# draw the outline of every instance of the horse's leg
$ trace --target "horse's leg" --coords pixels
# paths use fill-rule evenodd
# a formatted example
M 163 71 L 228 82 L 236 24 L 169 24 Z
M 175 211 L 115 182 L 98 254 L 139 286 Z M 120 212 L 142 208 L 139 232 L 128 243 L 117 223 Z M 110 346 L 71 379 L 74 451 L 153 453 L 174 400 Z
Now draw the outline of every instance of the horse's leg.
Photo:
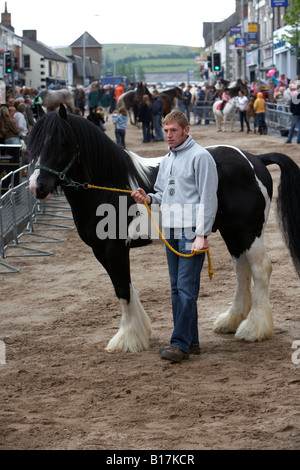
M 224 313 L 220 315 L 214 323 L 214 331 L 217 333 L 235 333 L 240 324 L 247 316 L 251 308 L 252 303 L 251 286 L 251 269 L 246 254 L 244 253 L 238 258 L 232 257 L 234 265 L 237 281 L 236 288 L 233 301 L 229 309 Z
M 231 132 L 234 132 L 234 124 L 235 110 L 234 111 L 231 117 Z
M 244 253 L 237 259 L 233 258 L 235 263 L 235 269 L 237 277 L 237 285 L 233 301 L 229 310 L 218 317 L 214 324 L 214 331 L 217 333 L 235 333 L 236 339 L 252 342 L 265 340 L 271 338 L 274 330 L 271 309 L 269 299 L 269 281 L 272 269 L 271 264 L 265 249 L 262 236 L 258 239 L 256 239 L 251 248 Z M 252 276 L 254 282 L 253 299 L 251 293 L 251 282 Z
M 227 115 L 223 114 L 223 120 L 222 118 L 223 126 L 223 132 L 226 132 L 226 127 Z
M 253 300 L 252 307 L 248 316 L 240 325 L 235 335 L 237 339 L 254 342 L 268 339 L 273 336 L 274 331 L 272 315 L 269 299 L 269 281 L 272 270 L 272 266 L 265 249 L 262 236 L 257 238 L 247 253 L 248 262 L 249 262 L 254 283 L 253 294 Z
M 125 245 L 124 239 L 124 245 L 120 244 L 108 243 L 106 247 L 105 254 L 101 251 L 94 250 L 94 254 L 106 270 L 111 278 L 116 294 L 120 302 L 122 313 L 119 331 L 116 334 L 109 342 L 106 348 L 107 352 L 117 352 L 121 351 L 128 352 L 137 352 L 149 348 L 149 339 L 151 336 L 151 322 L 142 305 L 139 299 L 138 293 L 131 282 L 130 278 L 129 249 Z
M 221 132 L 221 117 L 218 111 L 216 111 L 215 116 L 216 124 L 217 128 L 217 132 Z

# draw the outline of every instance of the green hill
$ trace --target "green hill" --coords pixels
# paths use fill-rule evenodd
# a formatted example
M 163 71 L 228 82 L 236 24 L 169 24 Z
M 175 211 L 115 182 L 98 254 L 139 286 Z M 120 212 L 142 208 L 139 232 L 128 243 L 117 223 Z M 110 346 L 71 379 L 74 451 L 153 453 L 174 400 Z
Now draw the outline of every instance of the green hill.
M 127 68 L 132 71 L 157 72 L 175 72 L 185 71 L 190 68 L 195 68 L 195 63 L 196 57 L 200 55 L 202 48 L 174 45 L 128 44 L 103 44 L 103 61 L 102 63 L 103 71 L 113 71 L 115 68 L 123 71 Z M 64 49 L 57 49 L 61 54 L 70 55 L 71 51 L 69 47 Z M 122 75 L 125 73 L 117 73 L 117 75 Z

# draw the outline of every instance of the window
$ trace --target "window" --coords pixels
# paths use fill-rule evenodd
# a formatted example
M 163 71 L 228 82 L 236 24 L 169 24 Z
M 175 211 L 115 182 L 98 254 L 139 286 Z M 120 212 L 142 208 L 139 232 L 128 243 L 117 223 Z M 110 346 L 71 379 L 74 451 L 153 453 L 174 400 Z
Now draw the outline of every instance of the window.
M 26 69 L 30 69 L 30 55 L 24 55 L 23 59 L 24 63 L 24 68 Z

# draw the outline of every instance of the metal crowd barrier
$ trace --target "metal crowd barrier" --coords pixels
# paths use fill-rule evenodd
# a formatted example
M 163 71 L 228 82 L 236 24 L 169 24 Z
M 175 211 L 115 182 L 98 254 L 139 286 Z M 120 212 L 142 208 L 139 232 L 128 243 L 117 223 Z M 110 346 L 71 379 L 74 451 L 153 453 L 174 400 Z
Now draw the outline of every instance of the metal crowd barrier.
M 57 220 L 73 220 L 72 215 L 60 215 L 64 212 L 70 211 L 70 207 L 63 196 L 59 195 L 57 197 L 45 202 L 36 200 L 33 195 L 29 187 L 29 179 L 32 172 L 32 165 L 26 165 L 16 170 L 10 172 L 0 180 L 0 274 L 6 274 L 19 272 L 18 268 L 9 264 L 5 260 L 12 258 L 34 256 L 51 256 L 53 252 L 46 250 L 42 250 L 35 245 L 37 243 L 54 243 L 64 241 L 64 239 L 40 233 L 41 231 L 64 230 L 71 230 L 74 226 L 58 224 Z
M 288 106 L 279 105 L 273 104 L 266 102 L 266 113 L 265 118 L 267 126 L 269 130 L 274 133 L 283 136 L 287 136 L 289 129 L 291 125 L 291 114 Z M 211 106 L 198 106 L 194 105 L 191 111 L 194 117 L 194 124 L 198 124 L 197 123 L 200 118 L 202 124 L 207 124 L 211 123 L 214 124 L 215 122 Z M 240 120 L 238 108 L 237 110 L 236 108 L 234 120 L 238 121 Z M 295 134 L 299 128 L 296 125 Z

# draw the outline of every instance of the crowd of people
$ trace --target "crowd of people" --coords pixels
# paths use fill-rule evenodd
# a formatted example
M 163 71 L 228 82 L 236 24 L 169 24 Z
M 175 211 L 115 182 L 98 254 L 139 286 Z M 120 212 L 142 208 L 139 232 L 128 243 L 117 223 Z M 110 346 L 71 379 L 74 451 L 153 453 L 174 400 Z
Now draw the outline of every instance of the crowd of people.
M 259 133 L 263 135 L 266 131 L 265 115 L 267 107 L 274 110 L 279 113 L 287 113 L 292 115 L 290 132 L 292 136 L 299 119 L 294 116 L 300 115 L 297 103 L 293 100 L 293 96 L 298 95 L 300 90 L 300 76 L 295 80 L 286 79 L 285 74 L 281 74 L 279 78 L 272 77 L 268 82 L 261 81 L 249 83 L 247 80 L 243 81 L 239 79 L 237 83 L 241 89 L 238 93 L 238 97 L 240 120 L 241 127 L 240 131 L 244 132 L 244 123 L 246 124 L 248 134 L 250 131 L 249 123 L 247 117 L 247 110 L 249 106 L 253 106 L 254 113 Z M 203 120 L 205 125 L 209 124 L 212 117 L 212 106 L 216 100 L 222 100 L 220 110 L 224 110 L 226 103 L 233 97 L 232 89 L 222 86 L 221 88 L 217 85 L 208 84 L 205 86 L 198 86 L 195 103 L 192 110 L 197 118 L 196 124 L 201 125 Z M 180 109 L 184 111 L 189 119 L 189 111 L 185 108 Z M 282 117 L 279 118 L 280 123 L 284 123 Z M 291 140 L 289 136 L 287 143 Z M 190 91 L 188 86 L 186 91 Z
M 291 98 L 299 93 L 300 87 L 300 80 L 291 81 L 281 74 L 278 78 L 273 77 L 267 82 L 251 82 L 238 80 L 238 85 L 241 89 L 238 93 L 241 132 L 244 131 L 244 123 L 247 127 L 247 132 L 250 132 L 249 122 L 247 118 L 247 106 L 253 106 L 259 133 L 264 134 L 266 130 L 265 116 L 267 107 L 283 113 L 291 114 L 289 134 L 286 142 L 291 143 L 296 126 L 300 127 L 299 123 L 300 115 L 299 104 Z M 124 106 L 118 109 L 117 104 L 119 97 L 124 93 L 131 90 L 135 91 L 138 84 L 130 84 L 126 88 L 122 82 L 115 86 L 96 83 L 88 87 L 73 86 L 75 113 L 86 117 L 105 132 L 105 126 L 110 118 L 115 127 L 116 142 L 125 148 L 125 142 L 126 130 L 129 120 L 128 112 Z M 0 108 L 0 142 L 4 144 L 20 144 L 26 149 L 26 139 L 37 118 L 37 105 L 42 103 L 39 97 L 39 90 L 23 87 L 16 89 L 15 98 L 8 91 L 6 101 Z M 221 83 L 208 83 L 194 87 L 189 84 L 182 83 L 178 86 L 182 92 L 183 99 L 178 99 L 177 108 L 186 115 L 188 124 L 191 125 L 191 115 L 194 114 L 194 125 L 208 125 L 213 121 L 212 106 L 216 100 L 222 100 L 221 109 L 222 111 L 232 96 L 232 90 Z M 155 86 L 149 87 L 151 89 L 152 99 L 148 94 L 143 96 L 136 119 L 142 126 L 142 142 L 146 143 L 165 140 L 162 128 L 163 108 L 161 97 Z M 300 143 L 300 130 L 297 137 L 297 142 Z

